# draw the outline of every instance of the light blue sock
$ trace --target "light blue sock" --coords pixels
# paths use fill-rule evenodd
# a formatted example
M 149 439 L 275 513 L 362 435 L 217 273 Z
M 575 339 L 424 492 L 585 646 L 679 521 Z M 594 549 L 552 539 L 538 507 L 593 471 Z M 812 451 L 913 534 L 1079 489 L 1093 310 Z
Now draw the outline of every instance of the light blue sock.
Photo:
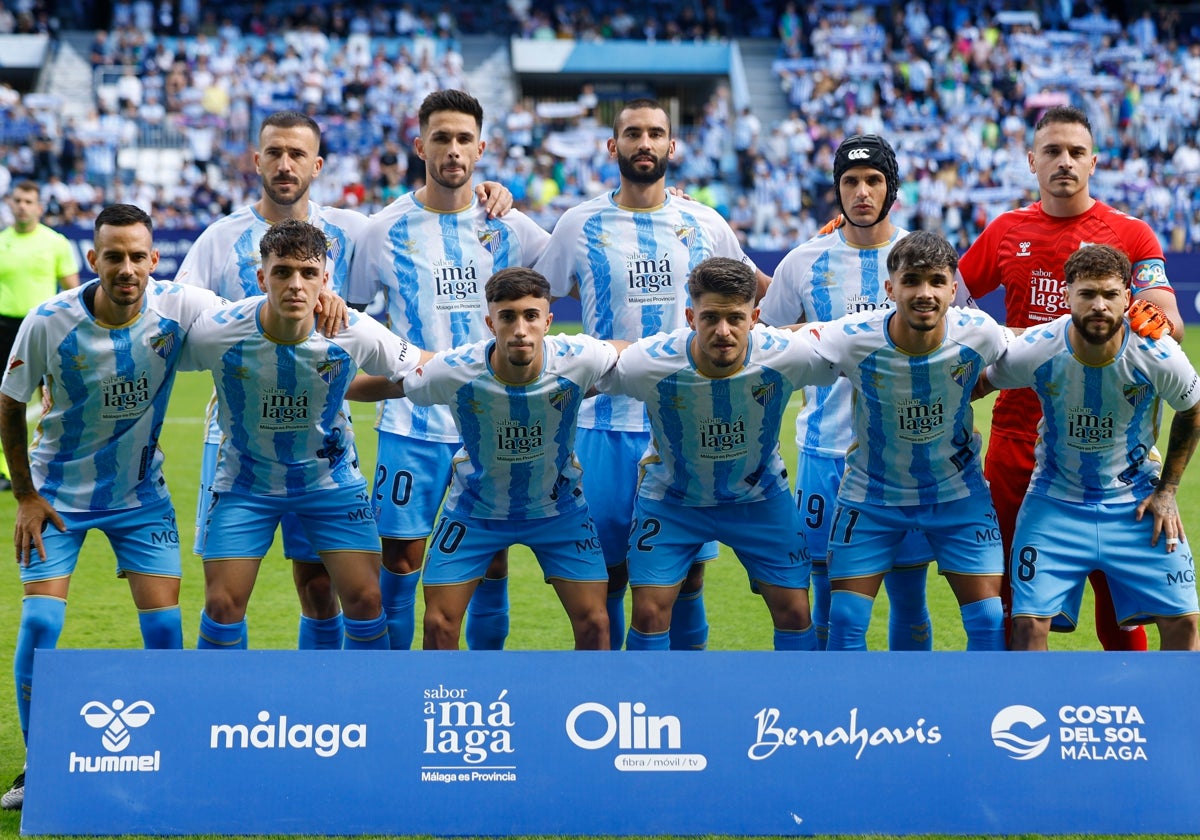
M 693 592 L 680 592 L 673 606 L 670 631 L 670 650 L 703 650 L 707 648 L 709 628 L 706 618 L 706 610 L 703 598 L 703 586 Z
M 334 616 L 327 619 L 316 619 L 301 615 L 299 620 L 298 643 L 298 650 L 337 650 L 342 648 L 344 631 L 343 616 L 340 611 Z
M 386 616 L 390 648 L 394 650 L 407 650 L 411 649 L 415 628 L 415 605 L 417 588 L 420 580 L 420 570 L 403 574 L 394 573 L 381 567 L 380 576 L 380 586 L 383 611 Z
M 831 592 L 827 569 L 823 564 L 821 573 L 817 572 L 815 567 L 811 575 L 810 596 L 812 600 L 811 609 L 811 615 L 817 638 L 817 649 L 824 650 L 828 647 L 829 627 L 830 595 Z
M 176 605 L 171 607 L 142 611 L 138 615 L 139 623 L 145 649 L 169 649 L 178 650 L 183 648 L 183 633 L 180 607 Z
M 669 651 L 670 645 L 669 632 L 649 634 L 644 634 L 630 626 L 626 643 L 627 650 L 654 650 Z
M 66 601 L 56 597 L 32 595 L 23 598 L 14 659 L 14 673 L 20 725 L 23 736 L 27 742 L 28 733 L 34 649 L 52 649 L 56 647 L 65 619 Z
M 206 611 L 202 611 L 197 645 L 197 649 L 220 650 L 246 650 L 248 646 L 248 631 L 246 619 L 230 624 L 221 624 L 210 618 Z
M 625 640 L 625 615 L 624 602 L 627 586 L 623 586 L 619 591 L 610 591 L 607 596 L 606 606 L 610 625 L 610 649 L 615 650 L 620 650 Z
M 929 651 L 933 649 L 931 618 L 928 608 L 926 592 L 927 566 L 895 568 L 886 575 L 885 584 L 889 601 L 889 649 L 894 651 L 903 650 Z
M 960 611 L 967 638 L 967 651 L 998 651 L 1006 649 L 1003 622 L 1003 609 L 1000 597 L 993 597 L 960 606 Z
M 377 618 L 368 620 L 355 620 L 347 617 L 343 618 L 344 626 L 344 649 L 349 650 L 389 650 L 389 632 L 388 619 L 382 610 Z
M 779 651 L 789 650 L 794 651 L 818 651 L 815 626 L 811 624 L 807 629 L 798 631 L 774 628 L 774 650 Z
M 866 637 L 874 603 L 874 598 L 846 590 L 835 590 L 831 592 L 830 623 L 828 650 L 867 650 Z
M 508 581 L 507 576 L 503 578 L 484 578 L 476 588 L 468 605 L 465 623 L 465 635 L 469 650 L 502 650 L 509 632 L 510 621 L 509 616 Z

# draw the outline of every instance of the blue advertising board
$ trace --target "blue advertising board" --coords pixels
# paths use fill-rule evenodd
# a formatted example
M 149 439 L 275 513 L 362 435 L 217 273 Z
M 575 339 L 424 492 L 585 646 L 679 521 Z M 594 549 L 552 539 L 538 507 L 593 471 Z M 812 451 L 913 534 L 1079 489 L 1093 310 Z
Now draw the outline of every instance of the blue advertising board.
M 845 833 L 1182 833 L 1200 830 L 1200 727 L 1187 700 L 1200 692 L 1195 654 L 780 653 L 374 652 L 39 651 L 37 657 L 23 834 L 703 834 L 791 835 Z

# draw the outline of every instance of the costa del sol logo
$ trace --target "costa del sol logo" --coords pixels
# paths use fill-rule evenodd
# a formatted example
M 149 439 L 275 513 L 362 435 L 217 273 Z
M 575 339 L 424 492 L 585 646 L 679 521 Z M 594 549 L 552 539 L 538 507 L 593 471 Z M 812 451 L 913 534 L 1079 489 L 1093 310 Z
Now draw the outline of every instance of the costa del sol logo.
M 1050 743 L 1050 734 L 1046 735 L 1039 740 L 1030 740 L 1013 732 L 1013 727 L 1019 725 L 1033 731 L 1047 722 L 1046 718 L 1037 710 L 1025 705 L 1013 705 L 1000 710 L 993 719 L 991 726 L 991 734 L 993 742 L 997 747 L 1010 753 L 1010 758 L 1017 760 L 1031 760 L 1041 755 Z
M 131 745 L 131 731 L 146 726 L 157 711 L 147 700 L 138 700 L 127 704 L 124 700 L 118 698 L 108 704 L 94 700 L 87 703 L 80 709 L 80 714 L 86 724 L 93 729 L 101 730 L 101 744 L 109 754 L 122 753 Z M 160 770 L 160 752 L 156 749 L 152 754 L 140 755 L 80 755 L 73 751 L 69 754 L 69 772 L 74 773 L 152 772 Z

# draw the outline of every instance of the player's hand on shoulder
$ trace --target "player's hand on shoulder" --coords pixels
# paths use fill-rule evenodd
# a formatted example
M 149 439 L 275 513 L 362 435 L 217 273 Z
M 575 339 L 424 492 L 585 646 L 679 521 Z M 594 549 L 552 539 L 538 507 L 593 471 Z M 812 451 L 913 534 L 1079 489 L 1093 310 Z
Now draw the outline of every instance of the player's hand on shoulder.
M 345 301 L 335 293 L 328 289 L 323 288 L 320 293 L 315 311 L 317 318 L 317 329 L 328 338 L 332 338 L 349 325 L 349 309 Z
M 489 218 L 502 218 L 513 206 L 513 196 L 510 190 L 501 183 L 493 181 L 485 181 L 475 186 L 475 194 L 487 212 Z
M 1127 313 L 1131 328 L 1139 335 L 1146 338 L 1159 339 L 1172 334 L 1174 330 L 1174 325 L 1164 310 L 1159 306 L 1144 298 L 1135 298 L 1131 304 Z

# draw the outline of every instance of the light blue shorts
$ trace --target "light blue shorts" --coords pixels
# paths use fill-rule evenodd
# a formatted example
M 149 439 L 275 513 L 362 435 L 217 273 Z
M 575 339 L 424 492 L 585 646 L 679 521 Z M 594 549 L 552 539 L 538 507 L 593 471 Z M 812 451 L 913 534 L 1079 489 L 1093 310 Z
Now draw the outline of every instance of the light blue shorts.
M 1010 565 L 1014 616 L 1051 617 L 1054 630 L 1070 631 L 1076 627 L 1087 574 L 1098 569 L 1106 574 L 1117 618 L 1122 625 L 1146 624 L 1159 617 L 1175 617 L 1199 612 L 1193 558 L 1188 542 L 1181 542 L 1174 552 L 1167 554 L 1161 534 L 1157 548 L 1150 545 L 1154 519 L 1147 514 L 1140 523 L 1135 518 L 1137 502 L 1113 505 L 1070 503 L 1037 494 L 1027 494 L 1018 515 Z
M 844 458 L 829 458 L 802 452 L 798 457 L 796 489 L 796 505 L 800 513 L 803 532 L 812 558 L 813 574 L 827 574 L 827 559 L 830 527 L 837 502 L 837 494 L 844 471 Z M 927 565 L 935 558 L 925 534 L 915 529 L 909 531 L 895 549 L 893 565 L 897 568 L 911 568 Z
M 515 544 L 527 545 L 534 552 L 547 582 L 554 579 L 578 582 L 607 582 L 608 576 L 594 525 L 585 506 L 578 511 L 557 516 L 522 521 L 494 520 L 460 516 L 452 512 L 443 512 L 429 541 L 423 575 L 425 585 L 459 584 L 483 578 L 495 553 Z
M 200 482 L 196 513 L 193 554 L 204 556 L 208 515 L 212 502 L 211 486 L 215 478 L 218 459 L 219 444 L 205 443 L 202 456 Z M 292 513 L 286 513 L 281 521 L 284 555 L 289 560 L 306 563 L 321 563 L 320 558 L 309 542 L 306 535 L 297 518 Z
M 424 539 L 430 535 L 450 481 L 453 457 L 462 448 L 460 443 L 433 442 L 380 431 L 373 495 L 376 520 L 380 535 L 386 539 Z
M 172 578 L 181 578 L 180 547 L 175 512 L 169 498 L 142 507 L 115 511 L 93 512 L 59 512 L 68 530 L 60 532 L 51 523 L 43 530 L 42 538 L 49 560 L 43 562 L 38 552 L 33 552 L 29 566 L 20 568 L 20 582 L 25 583 L 68 577 L 74 572 L 85 537 L 90 530 L 99 530 L 106 535 L 115 554 L 117 574 L 120 578 L 129 572 Z
M 225 492 L 214 494 L 207 527 L 208 535 L 204 560 L 260 558 L 269 550 L 277 527 L 284 515 L 292 512 L 317 553 L 340 551 L 380 552 L 380 542 L 365 484 L 353 487 L 320 490 L 297 496 L 265 496 Z
M 1003 551 L 995 512 L 988 494 L 979 494 L 954 501 L 927 505 L 885 506 L 839 500 L 835 508 L 829 538 L 828 571 L 831 581 L 887 573 L 894 567 L 897 549 L 913 529 L 923 533 L 937 560 L 939 572 L 972 575 L 1001 575 L 1004 568 Z
M 795 589 L 808 589 L 811 563 L 800 527 L 799 515 L 789 494 L 780 493 L 768 499 L 751 503 L 693 507 L 640 498 L 636 500 L 634 526 L 629 545 L 629 579 L 633 586 L 673 586 L 682 583 L 702 543 L 715 539 L 729 546 L 746 568 L 752 586 L 761 583 Z
M 576 455 L 583 469 L 582 482 L 585 496 L 589 501 L 607 566 L 618 566 L 626 561 L 640 472 L 639 464 L 649 445 L 651 433 L 611 431 L 579 428 L 576 434 Z M 718 556 L 719 546 L 714 540 L 701 545 L 692 562 L 708 561 Z

